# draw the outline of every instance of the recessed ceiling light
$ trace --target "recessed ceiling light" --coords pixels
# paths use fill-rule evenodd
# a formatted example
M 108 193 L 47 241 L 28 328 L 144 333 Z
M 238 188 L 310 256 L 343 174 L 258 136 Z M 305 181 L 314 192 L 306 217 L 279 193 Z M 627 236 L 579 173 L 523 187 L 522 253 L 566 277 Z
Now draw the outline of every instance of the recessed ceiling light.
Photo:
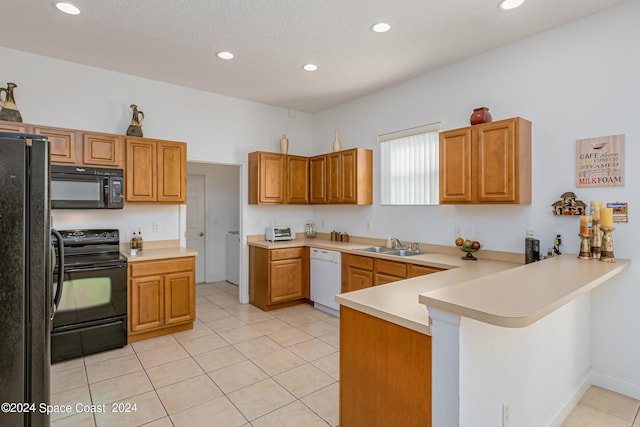
M 304 70 L 309 71 L 314 71 L 318 70 L 318 66 L 314 64 L 305 64 L 303 67 Z
M 525 0 L 502 0 L 499 4 L 499 8 L 500 8 L 504 10 L 511 10 L 516 8 L 520 6 L 524 3 Z
M 55 7 L 62 12 L 71 15 L 78 15 L 81 13 L 80 12 L 79 8 L 72 4 L 67 2 L 55 2 Z
M 226 51 L 222 51 L 217 53 L 217 57 L 221 59 L 226 59 L 224 60 L 232 59 L 234 58 L 234 54 L 230 52 Z
M 391 29 L 391 25 L 387 23 L 381 22 L 380 22 L 373 25 L 372 25 L 371 29 L 375 32 L 379 33 L 383 33 L 388 31 Z

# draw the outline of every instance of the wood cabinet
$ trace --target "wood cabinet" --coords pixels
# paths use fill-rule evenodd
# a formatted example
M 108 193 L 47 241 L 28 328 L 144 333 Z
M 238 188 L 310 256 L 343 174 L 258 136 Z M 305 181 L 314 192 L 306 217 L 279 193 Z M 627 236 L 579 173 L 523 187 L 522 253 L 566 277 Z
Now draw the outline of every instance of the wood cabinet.
M 440 183 L 440 204 L 531 204 L 531 122 L 521 118 L 513 118 L 495 122 L 442 132 L 439 140 Z
M 122 137 L 118 135 L 86 132 L 81 132 L 82 142 L 82 164 L 91 166 L 121 168 L 123 167 L 123 147 L 124 145 Z
M 249 204 L 327 204 L 372 204 L 372 150 L 358 148 L 329 154 L 311 157 L 295 156 L 264 152 L 254 152 L 248 154 L 249 176 L 249 190 L 248 198 Z
M 327 204 L 327 155 L 313 156 L 309 160 L 309 204 Z
M 432 344 L 431 337 L 355 310 L 342 305 L 340 315 L 340 416 L 339 424 L 346 427 L 363 426 L 388 426 L 419 427 L 431 426 L 432 362 Z
M 341 269 L 342 282 L 341 289 L 343 293 L 349 292 L 370 287 L 372 287 L 374 283 L 374 275 L 373 271 L 374 259 L 371 257 L 342 253 L 342 271 Z
M 307 157 L 264 152 L 254 152 L 249 154 L 249 204 L 307 204 L 309 200 L 309 161 Z
M 309 204 L 309 158 L 301 156 L 285 155 L 286 171 L 285 177 L 286 187 L 286 204 Z
M 372 151 L 361 148 L 353 149 L 332 153 L 327 155 L 327 162 L 326 166 L 327 170 L 327 200 L 329 204 L 372 204 Z
M 129 336 L 128 341 L 132 342 L 193 328 L 193 322 L 195 318 L 195 257 L 184 257 L 161 260 L 134 262 L 129 264 L 129 309 L 128 313 L 129 323 Z
M 124 142 L 122 136 L 113 134 L 99 133 L 70 129 L 12 122 L 0 121 L 0 131 L 11 131 L 28 133 L 47 136 L 50 142 L 50 158 L 52 164 L 82 165 L 95 167 L 118 168 L 123 168 L 124 162 Z
M 305 302 L 309 297 L 309 248 L 305 247 L 274 249 L 270 250 L 253 246 L 249 246 L 249 302 L 265 311 Z
M 407 266 L 407 278 L 411 278 L 439 272 L 444 271 L 445 269 L 434 267 L 420 265 L 416 264 L 408 263 Z
M 407 264 L 403 262 L 392 261 L 380 259 L 376 259 L 374 263 L 374 286 L 385 284 L 408 278 L 407 277 Z
M 342 292 L 344 293 L 379 285 L 385 284 L 408 278 L 415 277 L 438 272 L 445 270 L 439 268 L 404 262 L 366 256 L 342 253 Z
M 126 162 L 125 173 L 126 195 L 125 200 L 130 203 L 167 203 L 182 204 L 186 203 L 186 143 L 165 141 L 134 137 L 130 137 L 125 139 L 126 147 Z
M 27 125 L 23 123 L 17 122 L 8 121 L 0 120 L 0 132 L 15 132 L 26 133 L 27 131 Z
M 77 132 L 74 130 L 39 126 L 33 126 L 33 133 L 40 135 L 46 135 L 50 143 L 50 155 L 51 163 L 66 164 L 76 165 L 80 163 L 78 157 L 79 146 L 77 143 Z

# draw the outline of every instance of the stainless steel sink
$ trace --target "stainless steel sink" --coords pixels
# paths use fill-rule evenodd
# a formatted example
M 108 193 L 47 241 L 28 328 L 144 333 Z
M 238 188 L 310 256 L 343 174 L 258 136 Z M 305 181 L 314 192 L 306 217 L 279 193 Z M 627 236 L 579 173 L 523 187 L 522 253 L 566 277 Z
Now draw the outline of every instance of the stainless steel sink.
M 367 247 L 359 249 L 357 250 L 367 251 L 365 252 L 385 253 L 393 252 L 397 251 L 396 249 L 383 247 L 379 246 L 375 246 L 371 247 Z
M 392 255 L 404 257 L 409 256 L 413 256 L 421 254 L 425 254 L 426 252 L 415 251 L 406 249 L 397 249 L 389 248 L 378 246 L 371 247 L 367 247 L 359 249 L 357 249 L 368 252 L 381 253 L 388 255 Z
M 419 254 L 423 254 L 426 252 L 422 252 L 405 249 L 401 249 L 399 250 L 395 250 L 387 252 L 385 252 L 385 254 L 390 255 L 395 255 L 403 257 L 419 255 Z

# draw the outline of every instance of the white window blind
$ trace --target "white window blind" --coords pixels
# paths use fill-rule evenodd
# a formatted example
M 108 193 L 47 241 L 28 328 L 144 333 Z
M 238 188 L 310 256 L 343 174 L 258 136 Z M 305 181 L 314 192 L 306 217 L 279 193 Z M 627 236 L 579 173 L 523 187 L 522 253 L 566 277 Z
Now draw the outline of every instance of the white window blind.
M 381 205 L 422 205 L 439 204 L 438 161 L 439 131 L 441 127 L 441 122 L 379 136 L 379 140 L 381 147 Z

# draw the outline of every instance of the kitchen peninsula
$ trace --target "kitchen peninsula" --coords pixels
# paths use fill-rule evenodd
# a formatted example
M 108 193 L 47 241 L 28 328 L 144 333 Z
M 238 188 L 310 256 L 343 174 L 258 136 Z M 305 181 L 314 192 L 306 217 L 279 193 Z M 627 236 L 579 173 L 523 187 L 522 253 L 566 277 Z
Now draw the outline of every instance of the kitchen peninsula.
M 467 384 L 481 381 L 488 407 L 494 394 L 509 396 L 512 387 L 522 387 L 521 376 L 548 368 L 541 378 L 572 367 L 573 355 L 556 363 L 554 353 L 539 355 L 540 350 L 555 345 L 558 339 L 570 340 L 575 328 L 590 328 L 583 312 L 589 309 L 589 291 L 628 268 L 630 261 L 619 259 L 614 263 L 578 260 L 574 255 L 564 255 L 528 265 L 522 265 L 522 255 L 481 250 L 478 261 L 463 261 L 457 248 L 420 244 L 428 253 L 400 259 L 404 262 L 440 268 L 445 271 L 337 295 L 336 299 L 341 305 L 341 425 L 352 425 L 351 420 L 401 420 L 404 425 L 462 425 L 475 415 L 474 402 L 465 401 Z M 297 239 L 293 241 L 272 243 L 254 239 L 248 245 L 272 249 L 289 247 L 312 246 L 380 259 L 398 260 L 398 256 L 364 252 L 362 248 L 379 242 L 351 238 L 352 242 L 336 242 L 320 239 Z M 511 419 L 537 419 L 536 425 L 551 424 L 571 402 L 531 402 L 527 405 L 513 397 L 514 412 Z M 489 425 L 499 425 L 491 421 L 501 415 L 500 408 L 490 407 Z

